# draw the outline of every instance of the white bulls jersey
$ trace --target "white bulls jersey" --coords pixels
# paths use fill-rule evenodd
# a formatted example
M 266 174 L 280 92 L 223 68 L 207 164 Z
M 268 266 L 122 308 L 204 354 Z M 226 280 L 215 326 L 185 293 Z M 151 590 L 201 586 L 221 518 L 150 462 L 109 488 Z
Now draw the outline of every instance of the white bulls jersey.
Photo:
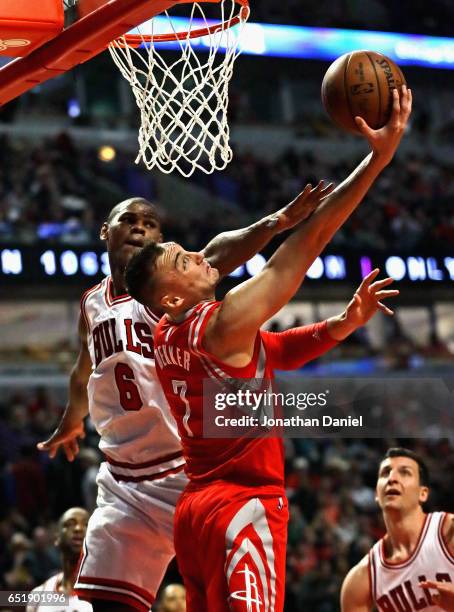
M 60 586 L 63 579 L 63 574 L 62 572 L 51 577 L 42 584 L 34 589 L 31 593 L 37 595 L 43 592 L 46 593 L 45 598 L 42 605 L 38 603 L 33 603 L 33 597 L 31 597 L 31 604 L 26 606 L 26 612 L 92 612 L 93 609 L 91 604 L 86 601 L 81 600 L 74 594 L 69 595 L 68 603 L 67 605 L 61 604 L 52 600 L 52 606 L 48 603 L 51 593 L 61 593 Z
M 93 366 L 93 370 L 88 383 L 89 410 L 91 419 L 101 437 L 100 448 L 106 456 L 111 472 L 122 480 L 143 480 L 148 477 L 169 474 L 184 464 L 176 426 L 155 371 L 153 333 L 159 319 L 151 311 L 127 295 L 113 297 L 111 276 L 85 293 L 81 302 L 81 311 L 88 330 L 88 346 Z
M 391 564 L 384 559 L 384 539 L 380 540 L 374 545 L 369 554 L 369 564 L 372 595 L 375 604 L 380 611 L 388 612 L 439 611 L 442 609 L 433 604 L 429 590 L 419 587 L 419 581 L 430 580 L 449 582 L 454 582 L 454 558 L 449 552 L 448 546 L 443 539 L 442 531 L 444 519 L 449 520 L 449 516 L 441 512 L 427 514 L 416 548 L 411 557 L 401 563 Z

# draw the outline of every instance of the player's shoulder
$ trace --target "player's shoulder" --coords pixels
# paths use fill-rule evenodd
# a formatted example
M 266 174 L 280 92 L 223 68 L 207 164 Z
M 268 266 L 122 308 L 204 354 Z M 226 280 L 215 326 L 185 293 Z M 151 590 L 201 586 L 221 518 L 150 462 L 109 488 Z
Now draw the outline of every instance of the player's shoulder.
M 31 592 L 53 591 L 57 590 L 57 586 L 61 581 L 64 573 L 60 572 L 50 577 L 43 583 L 34 588 Z
M 442 517 L 442 533 L 443 537 L 446 541 L 454 546 L 454 514 L 446 512 Z
M 189 339 L 190 343 L 198 343 L 205 333 L 208 325 L 211 325 L 213 318 L 216 319 L 216 315 L 219 309 L 218 308 L 221 302 L 217 301 L 205 301 L 197 304 L 184 313 L 179 320 L 175 321 L 164 315 L 157 324 L 156 328 L 155 337 L 158 343 L 160 339 L 167 343 L 170 338 L 176 339 L 181 337 L 181 334 L 186 337 L 189 332 Z
M 89 297 L 105 290 L 109 277 L 106 277 L 99 282 L 93 285 L 84 291 L 81 297 L 81 303 L 87 300 Z
M 371 593 L 369 558 L 369 554 L 363 557 L 360 562 L 350 569 L 342 584 L 341 595 L 342 612 L 348 612 L 357 609 L 370 609 L 372 604 Z

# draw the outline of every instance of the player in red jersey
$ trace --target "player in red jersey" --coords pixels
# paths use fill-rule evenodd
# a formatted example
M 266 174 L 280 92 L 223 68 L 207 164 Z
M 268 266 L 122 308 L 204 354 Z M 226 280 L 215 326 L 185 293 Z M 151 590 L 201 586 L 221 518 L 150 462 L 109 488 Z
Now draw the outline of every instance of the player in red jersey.
M 272 437 L 211 440 L 202 437 L 203 378 L 209 378 L 221 382 L 233 378 L 271 378 L 273 369 L 297 367 L 345 337 L 379 310 L 393 314 L 380 300 L 398 293 L 384 289 L 393 279 L 374 282 L 378 269 L 367 276 L 344 313 L 312 328 L 309 333 L 310 342 L 306 346 L 307 332 L 299 328 L 275 335 L 259 331 L 261 325 L 289 301 L 297 291 L 309 267 L 340 226 L 359 203 L 381 170 L 390 162 L 402 136 L 411 108 L 411 93 L 404 87 L 401 95 L 394 91 L 393 113 L 389 123 L 380 130 L 363 129 L 373 150 L 348 179 L 326 197 L 314 213 L 279 248 L 259 274 L 230 291 L 221 303 L 213 300 L 219 274 L 200 253 L 188 252 L 176 243 L 150 244 L 130 260 L 126 272 L 126 282 L 131 295 L 149 307 L 163 309 L 166 313 L 156 329 L 155 338 L 157 372 L 178 425 L 190 483 L 178 503 L 175 519 L 175 545 L 177 557 L 187 590 L 187 608 L 189 612 L 283 610 L 287 512 L 283 484 L 283 449 L 281 440 Z M 324 185 L 318 184 L 313 193 L 321 193 Z
M 142 198 L 132 198 L 114 206 L 102 227 L 100 237 L 106 242 L 111 274 L 83 295 L 79 320 L 80 351 L 70 377 L 68 405 L 57 428 L 48 440 L 37 445 L 53 458 L 61 447 L 71 462 L 79 451 L 78 437 L 84 438 L 84 419 L 88 413 L 100 436 L 100 448 L 106 456 L 97 477 L 98 492 L 97 507 L 90 518 L 85 539 L 84 553 L 75 587 L 79 597 L 92 601 L 94 612 L 144 612 L 150 609 L 169 562 L 174 555 L 173 536 L 173 517 L 177 499 L 188 481 L 183 472 L 184 462 L 176 425 L 156 375 L 154 360 L 153 333 L 159 318 L 127 295 L 124 277 L 125 267 L 132 255 L 151 240 L 162 240 L 161 221 L 155 206 Z M 250 258 L 278 233 L 293 226 L 310 214 L 319 203 L 321 194 L 311 195 L 304 192 L 280 210 L 245 228 L 223 233 L 215 237 L 204 249 L 205 256 L 225 274 Z

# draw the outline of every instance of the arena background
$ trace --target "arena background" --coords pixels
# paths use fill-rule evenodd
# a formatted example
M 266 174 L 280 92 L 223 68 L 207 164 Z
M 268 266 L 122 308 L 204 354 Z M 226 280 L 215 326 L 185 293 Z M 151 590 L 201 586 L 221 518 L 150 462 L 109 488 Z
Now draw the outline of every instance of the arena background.
M 287 203 L 310 181 L 323 178 L 340 181 L 368 149 L 362 141 L 342 134 L 325 116 L 318 91 L 328 62 L 245 56 L 239 58 L 231 88 L 230 119 L 235 156 L 226 171 L 209 176 L 198 174 L 189 180 L 147 171 L 133 164 L 138 118 L 129 89 L 105 53 L 85 65 L 22 96 L 0 110 L 0 338 L 0 589 L 27 590 L 42 582 L 59 563 L 52 545 L 54 522 L 68 506 L 81 505 L 93 510 L 96 496 L 95 476 L 100 460 L 96 433 L 90 428 L 79 457 L 70 465 L 60 456 L 52 462 L 34 446 L 54 429 L 65 405 L 67 378 L 77 350 L 76 325 L 80 296 L 102 273 L 102 246 L 97 238 L 100 225 L 113 204 L 131 195 L 141 195 L 157 203 L 165 219 L 165 235 L 197 249 L 219 231 L 239 227 Z M 453 276 L 445 266 L 454 258 L 454 77 L 451 70 L 403 67 L 414 94 L 414 109 L 408 134 L 392 165 L 384 172 L 359 209 L 331 242 L 312 277 L 304 284 L 296 299 L 268 324 L 273 330 L 315 321 L 342 310 L 357 284 L 361 257 L 381 266 L 402 261 L 404 266 L 394 320 L 378 315 L 369 326 L 308 368 L 302 374 L 386 377 L 401 376 L 446 376 L 452 371 L 454 350 Z M 400 444 L 411 447 L 425 456 L 432 473 L 431 509 L 453 510 L 453 431 L 446 431 L 446 438 L 394 439 L 391 431 L 386 439 L 286 440 L 287 488 L 290 506 L 286 611 L 334 612 L 339 609 L 339 588 L 346 573 L 384 532 L 374 499 L 377 463 L 388 446 Z M 405 0 L 395 3 L 376 0 L 297 1 L 282 3 L 263 1 L 252 7 L 252 21 L 312 26 L 378 30 L 452 37 L 454 10 L 449 0 L 428 3 Z M 261 262 L 257 260 L 224 282 L 222 290 L 253 272 Z M 426 278 L 411 273 L 409 261 L 414 256 L 426 269 Z M 179 579 L 175 564 L 169 570 L 166 581 Z M 19 270 L 17 251 L 24 265 Z

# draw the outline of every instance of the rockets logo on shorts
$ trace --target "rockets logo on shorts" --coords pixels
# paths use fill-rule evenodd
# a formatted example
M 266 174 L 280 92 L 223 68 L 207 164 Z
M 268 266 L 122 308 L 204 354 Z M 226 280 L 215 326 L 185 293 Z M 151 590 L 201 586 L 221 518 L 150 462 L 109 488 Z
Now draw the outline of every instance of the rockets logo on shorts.
M 227 528 L 225 537 L 226 545 L 226 575 L 231 598 L 241 601 L 246 602 L 248 611 L 259 612 L 263 610 L 274 610 L 276 590 L 275 557 L 273 547 L 273 536 L 268 522 L 264 505 L 259 499 L 253 498 L 243 505 L 232 518 Z
M 247 612 L 260 612 L 263 608 L 263 600 L 260 596 L 256 574 L 252 571 L 250 571 L 248 564 L 244 562 L 244 570 L 235 570 L 234 577 L 238 574 L 244 574 L 244 590 L 235 591 L 231 593 L 230 598 L 235 600 L 244 601 L 247 607 Z M 234 583 L 234 580 L 230 581 Z

